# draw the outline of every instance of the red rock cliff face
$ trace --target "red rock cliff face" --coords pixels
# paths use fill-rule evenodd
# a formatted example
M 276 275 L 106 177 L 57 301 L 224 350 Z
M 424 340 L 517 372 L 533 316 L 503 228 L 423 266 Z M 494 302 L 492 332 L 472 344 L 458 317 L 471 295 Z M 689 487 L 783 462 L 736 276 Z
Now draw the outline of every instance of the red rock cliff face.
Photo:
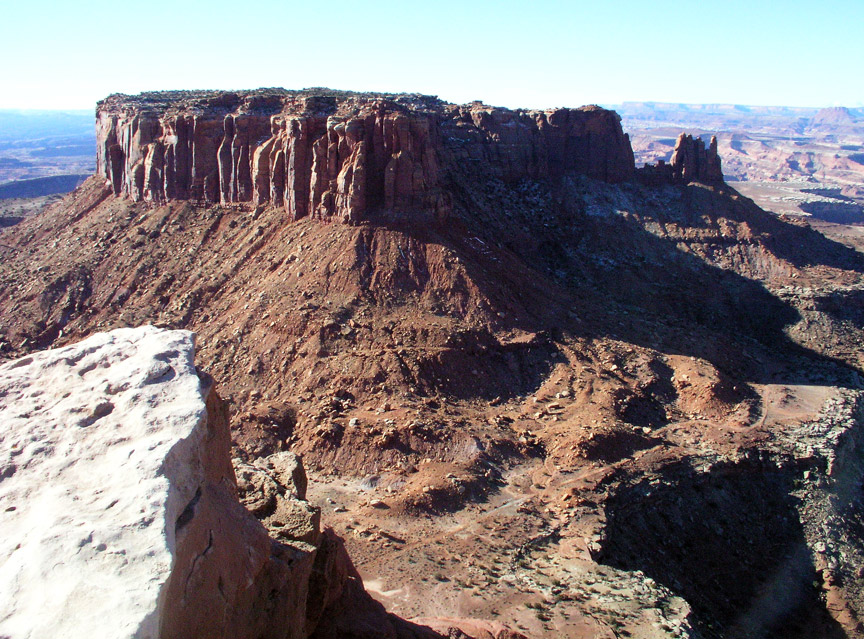
M 716 185 L 724 182 L 720 157 L 718 153 L 717 138 L 713 135 L 707 147 L 700 138 L 682 132 L 677 139 L 673 153 L 668 164 L 661 160 L 656 164 L 648 164 L 637 171 L 637 177 L 643 183 L 652 185 L 665 184 L 687 184 L 691 182 L 697 182 Z
M 706 183 L 723 182 L 723 177 L 720 158 L 717 151 L 717 138 L 713 135 L 707 149 L 701 139 L 682 133 L 678 137 L 670 163 L 672 169 L 673 179 L 686 182 L 695 181 Z
M 503 180 L 553 179 L 573 173 L 611 182 L 629 180 L 634 170 L 632 150 L 616 113 L 596 107 L 542 111 L 511 111 L 475 103 L 458 107 L 427 96 L 393 96 L 306 91 L 260 90 L 246 93 L 176 92 L 110 96 L 97 106 L 97 171 L 112 184 L 115 195 L 158 202 L 185 198 L 205 202 L 268 204 L 283 206 L 293 219 L 307 216 L 351 222 L 379 209 L 399 213 L 419 210 L 446 217 L 452 204 L 446 187 L 448 173 L 467 163 L 479 163 L 483 170 Z

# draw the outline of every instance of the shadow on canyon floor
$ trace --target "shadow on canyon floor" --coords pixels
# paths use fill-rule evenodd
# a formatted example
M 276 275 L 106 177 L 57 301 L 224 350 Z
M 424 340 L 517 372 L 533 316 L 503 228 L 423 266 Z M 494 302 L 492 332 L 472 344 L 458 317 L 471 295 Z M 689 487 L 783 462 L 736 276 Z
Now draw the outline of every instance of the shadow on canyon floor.
M 663 481 L 654 487 L 646 479 L 622 488 L 612 497 L 607 508 L 608 523 L 600 561 L 625 570 L 640 570 L 685 598 L 693 607 L 698 624 L 706 637 L 775 638 L 839 638 L 847 636 L 828 612 L 816 586 L 820 580 L 813 565 L 796 510 L 796 500 L 791 495 L 795 474 L 757 460 L 712 467 L 708 472 L 696 472 L 686 460 L 665 468 Z

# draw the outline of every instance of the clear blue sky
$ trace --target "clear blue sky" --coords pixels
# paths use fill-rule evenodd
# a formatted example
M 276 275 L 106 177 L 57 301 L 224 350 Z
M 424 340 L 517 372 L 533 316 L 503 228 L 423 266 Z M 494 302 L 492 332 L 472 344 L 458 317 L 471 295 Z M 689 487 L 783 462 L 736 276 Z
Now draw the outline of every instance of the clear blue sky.
M 722 2 L 692 0 L 492 2 L 473 0 L 427 2 L 397 1 L 332 1 L 142 0 L 1 0 L 0 11 L 0 108 L 88 109 L 108 93 L 163 89 L 327 86 L 340 89 L 424 92 L 457 102 L 479 99 L 494 105 L 544 107 L 642 100 L 706 103 L 711 102 L 797 106 L 864 105 L 864 0 L 729 0 Z

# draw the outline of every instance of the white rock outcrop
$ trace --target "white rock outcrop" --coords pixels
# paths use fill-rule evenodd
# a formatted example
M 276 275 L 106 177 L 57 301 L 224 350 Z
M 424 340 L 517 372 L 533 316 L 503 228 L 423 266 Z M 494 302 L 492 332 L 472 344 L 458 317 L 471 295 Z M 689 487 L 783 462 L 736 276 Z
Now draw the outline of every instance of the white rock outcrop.
M 306 477 L 299 459 L 286 450 L 255 460 L 232 462 L 227 409 L 207 376 L 194 369 L 194 334 L 146 327 L 101 333 L 79 343 L 0 364 L 0 639 L 441 639 L 439 633 L 392 616 L 366 592 L 341 540 L 330 530 L 320 530 L 320 512 L 305 501 Z
M 305 618 L 309 576 L 315 556 L 315 547 L 301 543 L 288 545 L 271 540 L 262 525 L 240 506 L 230 458 L 230 438 L 224 406 L 194 366 L 194 334 L 144 327 L 99 334 L 73 346 L 42 352 L 0 366 L 0 637 L 41 639 L 149 637 L 304 637 L 307 633 Z

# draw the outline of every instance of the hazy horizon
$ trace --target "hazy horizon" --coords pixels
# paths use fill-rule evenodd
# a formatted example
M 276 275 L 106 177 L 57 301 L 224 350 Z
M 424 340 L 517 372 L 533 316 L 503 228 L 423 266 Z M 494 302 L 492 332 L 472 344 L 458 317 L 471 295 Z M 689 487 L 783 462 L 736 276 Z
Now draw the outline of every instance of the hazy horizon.
M 743 108 L 768 109 L 798 109 L 815 110 L 838 107 L 845 108 L 855 111 L 864 110 L 864 104 L 855 106 L 851 105 L 825 105 L 807 106 L 776 104 L 752 104 L 712 102 L 704 103 L 692 102 L 686 103 L 663 100 L 626 100 L 619 103 L 601 103 L 597 105 L 611 110 L 625 105 L 640 104 L 663 105 L 686 107 L 730 106 Z M 93 107 L 89 109 L 77 109 L 61 108 L 53 109 L 4 107 L 0 108 L 0 114 L 19 114 L 28 116 L 46 114 L 64 114 L 76 116 L 95 115 L 95 102 Z M 237 91 L 252 90 L 265 87 L 252 87 L 245 89 L 223 89 L 227 91 Z M 574 107 L 585 106 L 588 102 L 581 104 L 557 105 L 555 106 Z M 480 98 L 476 98 L 484 103 L 493 106 L 503 106 L 490 103 Z M 516 106 L 507 108 L 529 108 Z M 302 87 L 296 90 L 306 89 L 308 87 Z M 531 107 L 543 109 L 547 107 Z
M 714 5 L 675 0 L 660 4 L 626 0 L 614 3 L 538 1 L 529 5 L 510 1 L 463 3 L 446 0 L 430 7 L 389 0 L 363 3 L 334 0 L 324 10 L 311 3 L 264 0 L 244 11 L 226 0 L 180 3 L 154 0 L 146 5 L 95 0 L 85 7 L 56 0 L 36 0 L 4 6 L 0 28 L 0 54 L 6 60 L 0 109 L 88 110 L 109 94 L 161 90 L 274 86 L 293 88 L 323 86 L 344 89 L 433 94 L 458 104 L 478 99 L 493 105 L 531 108 L 633 102 L 705 104 L 781 105 L 793 107 L 864 106 L 858 75 L 864 62 L 858 31 L 864 20 L 864 4 L 857 0 L 829 0 L 816 9 L 810 2 L 791 0 L 778 9 L 740 0 Z

